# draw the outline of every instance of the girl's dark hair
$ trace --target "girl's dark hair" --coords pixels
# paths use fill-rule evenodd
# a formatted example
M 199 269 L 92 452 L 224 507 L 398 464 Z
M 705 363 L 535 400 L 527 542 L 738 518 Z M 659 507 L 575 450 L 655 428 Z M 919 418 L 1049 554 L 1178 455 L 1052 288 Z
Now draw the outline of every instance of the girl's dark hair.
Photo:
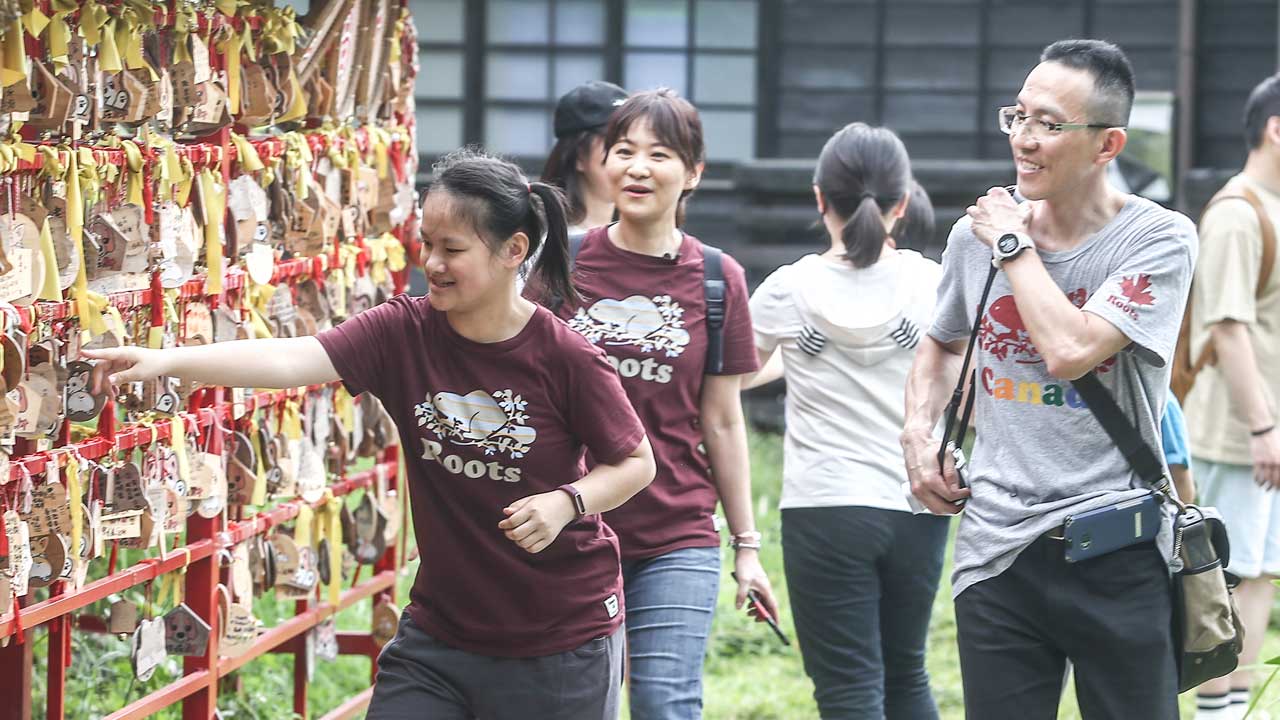
M 911 180 L 910 161 L 904 145 L 897 135 L 887 128 L 869 126 L 863 123 L 850 123 L 828 140 L 819 157 L 813 183 L 820 189 L 829 210 L 845 221 L 842 232 L 846 260 L 856 268 L 869 267 L 877 262 L 888 234 L 883 221 L 883 215 L 909 193 Z
M 448 154 L 433 166 L 434 181 L 429 191 L 440 190 L 446 192 L 492 252 L 497 252 L 515 232 L 524 232 L 529 238 L 528 257 L 538 256 L 530 275 L 543 292 L 575 303 L 580 299 L 572 284 L 563 191 L 542 181 L 530 183 L 516 164 L 486 154 L 476 149 L 467 148 Z M 545 248 L 538 252 L 545 235 Z
M 706 161 L 702 124 L 697 109 L 690 103 L 668 87 L 658 89 L 634 93 L 613 113 L 604 133 L 604 147 L 607 156 L 609 149 L 625 136 L 630 127 L 641 120 L 646 121 L 657 140 L 677 154 L 690 171 Z M 683 226 L 685 219 L 685 203 L 694 190 L 683 190 L 676 211 L 676 226 Z
M 541 181 L 562 188 L 566 196 L 566 212 L 567 220 L 570 225 L 577 225 L 585 219 L 586 211 L 578 165 L 580 159 L 589 157 L 593 140 L 601 135 L 600 129 L 582 130 L 558 140 L 548 156 L 541 175 Z
M 923 249 L 933 240 L 936 230 L 936 216 L 930 197 L 923 187 L 917 181 L 912 180 L 908 205 L 905 213 L 894 225 L 890 233 L 899 248 Z

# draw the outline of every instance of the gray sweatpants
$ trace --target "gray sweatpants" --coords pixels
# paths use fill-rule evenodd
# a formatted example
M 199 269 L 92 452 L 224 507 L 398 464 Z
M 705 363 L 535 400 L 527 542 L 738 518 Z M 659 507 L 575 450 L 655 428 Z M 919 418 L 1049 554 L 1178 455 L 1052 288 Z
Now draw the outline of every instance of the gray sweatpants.
M 445 645 L 422 630 L 404 612 L 396 635 L 381 651 L 373 696 L 366 720 L 564 720 L 617 720 L 622 672 L 623 626 L 611 636 L 594 639 L 575 649 L 558 654 L 531 658 L 504 658 L 474 654 Z

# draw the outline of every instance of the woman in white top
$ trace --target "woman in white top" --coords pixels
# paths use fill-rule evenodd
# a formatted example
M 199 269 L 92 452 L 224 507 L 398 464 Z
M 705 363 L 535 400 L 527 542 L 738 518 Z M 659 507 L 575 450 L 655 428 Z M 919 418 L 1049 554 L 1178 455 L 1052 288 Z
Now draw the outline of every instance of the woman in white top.
M 822 718 L 912 719 L 938 717 L 924 664 L 928 622 L 940 574 L 947 533 L 947 518 L 911 514 L 904 493 L 906 478 L 898 440 L 904 420 L 904 386 L 919 337 L 930 325 L 941 266 L 914 251 L 898 249 L 889 231 L 908 211 L 912 185 L 908 154 L 892 130 L 853 123 L 832 136 L 820 155 L 814 181 L 816 201 L 831 242 L 829 249 L 778 269 L 759 286 L 750 303 L 758 352 L 765 367 L 781 368 L 787 383 L 782 529 L 785 571 L 804 662 Z M 770 380 L 763 372 L 752 385 Z

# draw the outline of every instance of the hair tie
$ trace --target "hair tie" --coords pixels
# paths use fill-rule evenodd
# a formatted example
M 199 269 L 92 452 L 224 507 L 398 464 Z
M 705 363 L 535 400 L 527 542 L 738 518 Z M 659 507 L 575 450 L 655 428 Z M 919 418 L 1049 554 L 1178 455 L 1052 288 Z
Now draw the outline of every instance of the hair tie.
M 874 194 L 870 192 L 863 192 L 861 195 L 861 200 L 872 199 L 876 199 Z
M 532 192 L 531 183 L 526 183 L 526 187 L 528 194 L 532 195 Z

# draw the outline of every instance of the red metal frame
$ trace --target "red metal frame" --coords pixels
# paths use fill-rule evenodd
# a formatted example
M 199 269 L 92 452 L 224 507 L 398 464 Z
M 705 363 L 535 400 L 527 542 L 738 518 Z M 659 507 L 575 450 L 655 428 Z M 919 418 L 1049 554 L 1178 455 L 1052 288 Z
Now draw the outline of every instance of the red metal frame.
M 267 652 L 294 652 L 294 709 L 304 718 L 308 713 L 304 634 L 328 617 L 366 597 L 395 598 L 395 580 L 404 563 L 404 532 L 373 568 L 373 575 L 344 591 L 337 605 L 299 600 L 294 617 L 261 635 L 246 655 L 233 659 L 219 657 L 217 647 L 217 587 L 220 581 L 219 552 L 296 517 L 302 500 L 291 500 L 237 522 L 191 516 L 187 523 L 187 544 L 160 557 L 150 557 L 73 591 L 62 582 L 54 585 L 47 600 L 20 599 L 20 614 L 0 615 L 0 639 L 8 639 L 8 646 L 0 649 L 0 688 L 5 688 L 0 720 L 29 720 L 32 711 L 33 643 L 22 636 L 42 627 L 49 633 L 46 707 L 48 720 L 64 719 L 67 671 L 72 665 L 70 632 L 102 630 L 100 619 L 87 616 L 79 623 L 77 613 L 97 601 L 185 568 L 185 603 L 214 628 L 206 655 L 184 658 L 182 678 L 107 716 L 111 718 L 145 718 L 180 701 L 184 720 L 208 720 L 215 715 L 220 681 Z M 173 422 L 166 420 L 117 428 L 112 411 L 104 412 L 96 435 L 73 445 L 65 429 L 57 448 L 34 453 L 30 444 L 22 444 L 0 480 L 0 487 L 23 476 L 44 474 L 51 462 L 62 468 L 74 454 L 90 460 L 169 438 Z M 329 487 L 337 498 L 374 485 L 379 468 L 387 474 L 389 489 L 398 487 L 399 451 L 395 446 L 383 450 L 374 469 L 343 477 Z M 188 427 L 207 428 L 211 423 L 231 421 L 231 406 L 221 388 L 197 395 L 184 418 Z M 204 144 L 180 149 L 197 165 L 220 165 L 224 181 L 229 179 L 236 152 L 225 129 Z M 330 257 L 326 255 L 278 263 L 272 283 L 302 276 L 322 277 L 330 268 Z M 74 310 L 69 302 L 41 302 L 19 309 L 20 320 L 29 328 L 37 322 L 67 320 Z M 342 633 L 338 652 L 368 656 L 374 665 L 378 649 L 369 633 Z M 246 410 L 254 412 L 317 389 L 311 388 L 256 393 L 245 399 Z M 132 309 L 151 305 L 152 289 L 113 294 L 107 299 L 119 309 Z M 370 691 L 349 699 L 326 718 L 351 718 L 370 701 Z M 196 278 L 179 289 L 180 299 L 219 300 L 205 295 L 203 278 Z M 342 150 L 348 141 L 314 133 L 307 140 L 318 154 L 332 145 Z M 279 139 L 253 141 L 261 156 L 271 159 L 284 151 Z M 224 292 L 245 287 L 245 272 L 231 267 L 224 280 Z M 95 157 L 109 163 L 120 150 L 96 148 Z M 359 148 L 367 148 L 368 136 L 358 129 L 353 140 Z M 37 170 L 43 163 L 39 155 L 19 171 Z

